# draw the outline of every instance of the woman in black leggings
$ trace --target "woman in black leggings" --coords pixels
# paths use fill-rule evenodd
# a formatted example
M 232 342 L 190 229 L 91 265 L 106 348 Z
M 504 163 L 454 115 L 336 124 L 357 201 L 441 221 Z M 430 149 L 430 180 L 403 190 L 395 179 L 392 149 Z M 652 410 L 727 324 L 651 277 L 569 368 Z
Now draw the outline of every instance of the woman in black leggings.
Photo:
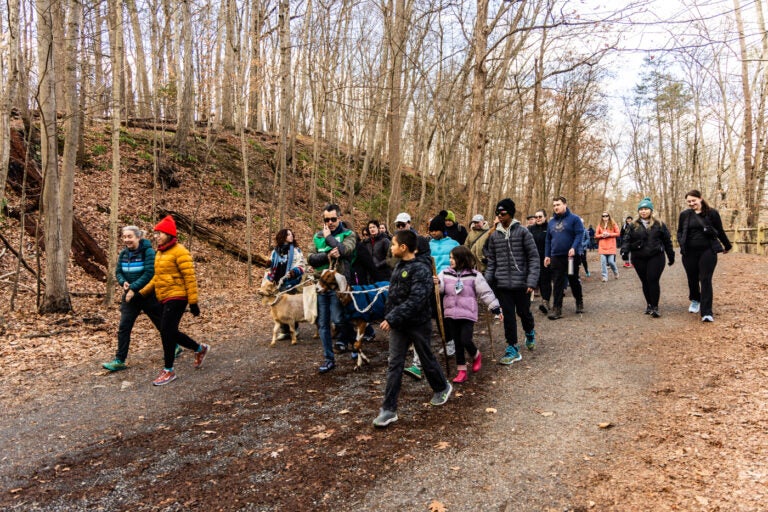
M 699 190 L 691 190 L 686 195 L 687 209 L 680 213 L 678 225 L 677 237 L 688 282 L 690 306 L 689 313 L 700 313 L 702 322 L 714 322 L 712 306 L 713 298 L 712 278 L 717 262 L 717 253 L 727 253 L 733 247 L 724 231 L 719 213 L 708 205 Z
M 621 251 L 623 257 L 629 253 L 636 272 L 641 281 L 643 292 L 647 306 L 644 313 L 656 318 L 660 317 L 659 309 L 660 289 L 659 282 L 664 269 L 666 252 L 668 264 L 673 266 L 675 259 L 675 255 L 669 231 L 665 224 L 653 217 L 653 205 L 650 198 L 643 198 L 638 207 L 639 218 L 631 224 L 623 240 Z

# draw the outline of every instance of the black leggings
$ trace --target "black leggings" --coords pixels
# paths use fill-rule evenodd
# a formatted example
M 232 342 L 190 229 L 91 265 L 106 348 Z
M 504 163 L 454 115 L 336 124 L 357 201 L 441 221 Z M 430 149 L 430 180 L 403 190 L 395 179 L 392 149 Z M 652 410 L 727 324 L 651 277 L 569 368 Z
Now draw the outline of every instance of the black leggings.
M 465 350 L 473 359 L 479 351 L 473 341 L 473 332 L 475 322 L 465 319 L 454 319 L 445 317 L 444 322 L 448 339 L 454 339 L 456 350 L 455 356 L 457 365 L 466 365 Z
M 660 279 L 664 270 L 665 260 L 664 253 L 660 253 L 648 259 L 634 257 L 632 261 L 636 272 L 641 281 L 644 296 L 647 304 L 653 308 L 657 308 L 659 304 L 660 294 Z
M 511 290 L 503 289 L 497 289 L 496 295 L 501 307 L 503 314 L 503 322 L 507 346 L 508 345 L 516 346 L 518 341 L 517 324 L 515 314 L 520 317 L 523 330 L 527 333 L 533 331 L 535 326 L 534 318 L 530 310 L 530 296 L 525 289 L 515 289 Z
M 709 248 L 703 249 L 694 249 L 686 248 L 686 252 L 682 257 L 682 262 L 686 272 L 689 291 L 689 300 L 700 302 L 700 316 L 712 315 L 713 293 L 712 279 L 715 268 L 717 264 L 717 254 Z
M 171 300 L 162 304 L 162 313 L 160 331 L 164 354 L 164 362 L 166 370 L 174 367 L 175 351 L 177 344 L 185 348 L 196 351 L 200 348 L 199 344 L 187 335 L 179 330 L 179 324 L 187 306 L 187 300 Z

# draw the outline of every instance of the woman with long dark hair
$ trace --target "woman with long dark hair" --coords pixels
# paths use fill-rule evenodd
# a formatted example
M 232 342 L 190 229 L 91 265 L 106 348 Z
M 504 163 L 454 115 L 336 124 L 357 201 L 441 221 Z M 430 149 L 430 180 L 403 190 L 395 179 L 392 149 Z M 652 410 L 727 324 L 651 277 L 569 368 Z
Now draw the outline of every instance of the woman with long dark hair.
M 688 312 L 700 314 L 702 322 L 714 322 L 712 306 L 713 300 L 712 278 L 717 262 L 717 254 L 730 252 L 732 245 L 724 231 L 719 213 L 704 200 L 700 191 L 693 189 L 686 194 L 687 209 L 681 212 L 678 223 L 677 237 L 688 282 L 690 306 Z

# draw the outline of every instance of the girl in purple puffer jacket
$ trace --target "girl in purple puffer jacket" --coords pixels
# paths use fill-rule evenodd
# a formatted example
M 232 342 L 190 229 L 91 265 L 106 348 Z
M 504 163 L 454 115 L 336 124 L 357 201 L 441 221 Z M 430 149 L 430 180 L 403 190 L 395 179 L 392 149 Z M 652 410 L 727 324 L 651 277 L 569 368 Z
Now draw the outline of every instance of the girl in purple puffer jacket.
M 477 373 L 481 368 L 482 362 L 481 353 L 472 341 L 474 325 L 478 318 L 478 299 L 485 303 L 495 316 L 501 313 L 499 303 L 481 272 L 475 270 L 475 257 L 466 246 L 458 246 L 450 251 L 450 268 L 441 271 L 437 279 L 443 299 L 445 325 L 447 338 L 455 340 L 456 348 L 457 376 L 453 379 L 453 383 L 464 383 L 468 377 L 465 350 L 473 360 L 472 371 Z

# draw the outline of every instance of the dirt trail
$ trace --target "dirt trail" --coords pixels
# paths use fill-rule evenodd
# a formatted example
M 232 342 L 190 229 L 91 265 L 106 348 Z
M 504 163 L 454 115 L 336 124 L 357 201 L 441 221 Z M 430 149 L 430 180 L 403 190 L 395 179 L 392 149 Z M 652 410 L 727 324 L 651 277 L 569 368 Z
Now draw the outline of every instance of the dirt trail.
M 297 347 L 266 348 L 270 332 L 263 319 L 244 319 L 233 342 L 211 340 L 213 351 L 203 370 L 193 372 L 188 354 L 178 364 L 180 379 L 165 388 L 151 387 L 160 352 L 137 355 L 130 370 L 105 377 L 94 360 L 51 372 L 48 379 L 30 379 L 29 387 L 3 396 L 24 394 L 28 401 L 0 419 L 0 508 L 15 510 L 393 510 L 427 510 L 434 499 L 450 510 L 637 510 L 664 509 L 709 510 L 720 504 L 731 510 L 760 510 L 753 497 L 766 489 L 768 470 L 763 462 L 739 451 L 737 441 L 727 440 L 729 423 L 738 424 L 747 446 L 766 454 L 765 368 L 766 356 L 765 329 L 747 311 L 734 326 L 733 311 L 765 294 L 766 285 L 750 286 L 746 268 L 763 277 L 768 269 L 765 259 L 731 254 L 722 258 L 715 281 L 717 323 L 705 326 L 688 313 L 684 276 L 679 263 L 665 271 L 662 282 L 662 319 L 646 317 L 639 285 L 632 269 L 621 269 L 621 279 L 601 284 L 597 271 L 585 283 L 586 315 L 575 316 L 573 298 L 565 297 L 565 318 L 552 322 L 536 311 L 538 347 L 509 368 L 487 363 L 443 408 L 425 406 L 430 394 L 425 382 L 404 381 L 398 422 L 383 431 L 371 427 L 383 390 L 386 342 L 382 335 L 370 347 L 372 366 L 357 373 L 347 358 L 330 375 L 316 375 L 321 347 L 306 334 Z M 730 502 L 713 480 L 699 474 L 700 481 L 683 485 L 674 478 L 648 477 L 702 469 L 676 466 L 664 454 L 694 449 L 701 468 L 727 451 L 732 460 L 741 456 Z M 680 446 L 691 430 L 688 402 L 693 391 L 706 404 L 718 397 L 723 429 L 708 429 L 702 446 Z M 750 353 L 732 352 L 723 364 L 707 358 L 712 341 L 736 334 Z M 487 358 L 490 354 L 489 340 L 478 325 L 476 336 Z M 732 398 L 741 405 L 726 418 L 723 403 Z M 502 327 L 494 326 L 496 357 L 501 352 Z M 750 363 L 751 369 L 740 375 L 732 373 Z M 702 372 L 710 372 L 704 385 L 697 380 Z M 742 278 L 738 292 L 728 285 Z

